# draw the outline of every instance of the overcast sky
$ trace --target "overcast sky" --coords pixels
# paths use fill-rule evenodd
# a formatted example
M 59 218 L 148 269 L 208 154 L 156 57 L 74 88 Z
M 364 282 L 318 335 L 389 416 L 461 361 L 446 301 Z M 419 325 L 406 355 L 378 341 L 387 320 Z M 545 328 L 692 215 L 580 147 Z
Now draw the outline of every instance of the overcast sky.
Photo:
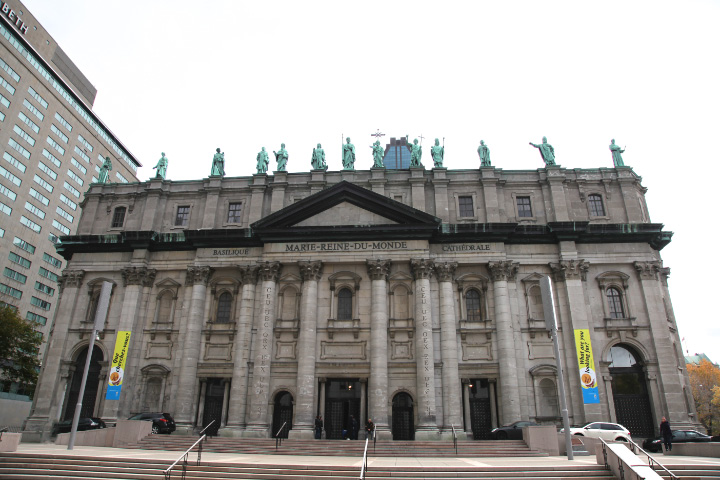
M 477 168 L 476 148 L 482 138 L 490 148 L 493 165 L 505 169 L 535 169 L 543 166 L 539 152 L 527 142 L 540 143 L 544 134 L 555 148 L 557 163 L 568 168 L 611 167 L 610 138 L 626 149 L 624 159 L 643 179 L 652 221 L 676 233 L 662 253 L 665 266 L 671 267 L 670 289 L 681 336 L 689 353 L 703 352 L 720 363 L 719 289 L 711 263 L 718 252 L 718 219 L 720 103 L 720 1 L 549 2 L 297 1 L 185 1 L 101 2 L 96 0 L 24 1 L 32 12 L 98 90 L 94 111 L 143 164 L 138 178 L 149 179 L 162 150 L 169 157 L 168 179 L 183 180 L 209 176 L 213 151 L 219 146 L 224 152 L 229 177 L 254 174 L 256 153 L 264 146 L 270 152 L 286 142 L 290 172 L 309 171 L 312 146 L 322 142 L 331 171 L 341 169 L 341 136 L 351 136 L 358 152 L 357 169 L 368 169 L 372 164 L 370 134 L 379 129 L 389 137 L 445 138 L 447 168 Z M 424 164 L 432 164 L 425 148 Z

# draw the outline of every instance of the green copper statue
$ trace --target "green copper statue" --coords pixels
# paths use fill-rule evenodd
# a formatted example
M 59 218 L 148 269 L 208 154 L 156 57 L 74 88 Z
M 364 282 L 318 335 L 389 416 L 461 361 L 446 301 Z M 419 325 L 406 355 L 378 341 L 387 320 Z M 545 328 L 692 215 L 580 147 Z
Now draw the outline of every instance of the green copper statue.
M 624 163 L 622 158 L 621 153 L 624 153 L 625 149 L 620 149 L 620 147 L 615 144 L 615 140 L 613 138 L 609 147 L 612 154 L 613 162 L 615 167 L 624 166 Z
M 431 155 L 433 159 L 435 168 L 439 168 L 443 167 L 444 151 L 444 146 L 440 146 L 439 140 L 437 137 L 435 140 L 435 145 L 431 147 Z
M 543 143 L 539 145 L 534 144 L 530 141 L 529 144 L 536 148 L 538 148 L 544 161 L 545 165 L 555 165 L 555 159 L 554 150 L 552 146 L 547 143 L 547 137 L 542 138 Z
M 346 142 L 343 146 L 343 168 L 346 170 L 354 170 L 354 165 L 356 156 L 355 153 L 355 148 L 351 141 L 350 137 L 347 137 Z
M 288 153 L 285 147 L 285 143 L 281 143 L 281 149 L 277 152 L 273 151 L 276 159 L 277 165 L 277 171 L 283 172 L 286 171 L 286 167 L 288 159 Z
M 372 149 L 374 163 L 372 168 L 385 168 L 383 162 L 384 150 L 381 145 L 378 139 L 371 147 Z
M 489 148 L 485 144 L 483 140 L 481 140 L 477 151 L 481 161 L 481 167 L 487 166 L 491 166 L 490 155 Z
M 313 149 L 312 159 L 311 162 L 312 169 L 319 170 L 326 169 L 327 165 L 325 161 L 325 155 L 324 151 L 321 147 L 321 143 L 318 143 L 316 148 Z
M 258 174 L 262 174 L 267 172 L 269 161 L 268 153 L 265 151 L 265 147 L 262 147 L 261 151 L 258 154 L 256 158 L 257 160 L 257 164 L 256 166 Z
M 421 162 L 422 152 L 422 146 L 418 144 L 418 140 L 417 137 L 409 147 L 411 151 L 411 156 L 410 167 L 423 167 Z
M 157 170 L 155 178 L 164 180 L 166 177 L 166 172 L 168 164 L 168 160 L 163 151 L 162 155 L 157 164 L 153 169 Z
M 210 176 L 225 176 L 224 163 L 224 152 L 220 153 L 220 148 L 217 148 L 215 153 L 213 159 L 212 167 Z
M 109 156 L 107 156 L 103 164 L 100 169 L 98 183 L 109 183 L 109 173 L 112 169 L 112 163 Z

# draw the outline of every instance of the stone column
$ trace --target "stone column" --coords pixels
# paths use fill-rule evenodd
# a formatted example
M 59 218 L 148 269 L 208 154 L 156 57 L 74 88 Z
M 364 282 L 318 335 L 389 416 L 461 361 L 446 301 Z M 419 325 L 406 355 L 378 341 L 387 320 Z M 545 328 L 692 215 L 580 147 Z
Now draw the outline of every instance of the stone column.
M 367 394 L 367 379 L 363 378 L 360 381 L 361 396 L 360 401 L 360 417 L 358 420 L 361 429 L 363 427 L 367 418 L 367 404 L 366 400 Z M 324 395 L 323 400 L 324 402 Z
M 496 400 L 496 379 L 490 379 L 489 382 L 490 407 L 491 415 L 491 427 L 494 428 L 498 427 L 497 403 Z
M 436 418 L 435 391 L 434 356 L 430 283 L 430 279 L 433 275 L 434 267 L 432 260 L 426 259 L 411 259 L 411 266 L 415 280 L 415 301 L 417 382 L 418 412 L 418 424 L 416 428 L 416 438 L 421 440 L 436 439 L 438 430 Z
M 297 352 L 298 363 L 297 372 L 297 396 L 294 407 L 294 414 L 295 418 L 293 426 L 289 433 L 290 438 L 314 439 L 314 419 L 316 410 L 313 408 L 315 400 L 315 383 L 316 345 L 318 280 L 322 277 L 323 264 L 319 261 L 308 262 L 301 260 L 298 264 L 303 283 L 302 287 L 300 329 Z
M 203 427 L 204 407 L 206 395 L 207 387 L 207 378 L 200 378 L 200 394 L 198 407 L 197 412 L 197 417 L 195 422 L 195 426 L 201 430 Z
M 441 348 L 443 367 L 442 371 L 443 405 L 443 430 L 451 429 L 451 425 L 458 426 L 462 425 L 462 416 L 461 391 L 458 364 L 458 356 L 457 325 L 455 309 L 455 299 L 452 285 L 454 272 L 459 264 L 452 262 L 445 262 L 443 263 L 435 263 L 435 270 L 439 283 L 440 299 Z
M 201 333 L 205 320 L 203 316 L 205 307 L 207 284 L 213 272 L 212 268 L 208 266 L 189 266 L 186 272 L 186 285 L 192 285 L 191 299 L 187 321 L 184 341 L 176 353 L 180 356 L 180 371 L 177 377 L 178 385 L 176 396 L 176 408 L 178 408 L 174 414 L 176 422 L 188 432 L 192 431 L 194 416 L 196 412 L 197 390 L 198 386 L 197 367 L 200 356 L 201 340 Z
M 473 434 L 472 427 L 469 396 L 470 398 L 470 379 L 462 379 L 462 385 L 464 412 L 464 430 L 468 438 L 472 438 Z
M 230 398 L 232 402 L 228 407 L 227 427 L 229 436 L 238 436 L 240 431 L 245 427 L 245 420 L 248 390 L 248 366 L 251 344 L 251 333 L 254 309 L 258 267 L 253 266 L 238 267 L 242 283 L 240 310 L 233 359 L 233 374 L 230 389 Z
M 326 384 L 327 380 L 324 377 L 318 378 L 320 391 L 319 396 L 319 415 L 325 420 L 325 404 L 326 388 Z
M 252 403 L 249 414 L 249 421 L 242 437 L 267 438 L 270 434 L 270 428 L 268 414 L 270 371 L 272 352 L 272 333 L 275 315 L 276 291 L 277 283 L 282 267 L 279 262 L 260 262 L 258 266 L 258 276 L 262 280 L 261 295 L 261 308 L 257 320 L 256 339 L 257 343 L 254 347 L 253 380 L 252 392 L 248 393 Z
M 612 376 L 608 375 L 603 375 L 603 382 L 605 387 L 606 399 L 607 406 L 610 417 L 610 422 L 617 423 L 616 418 L 616 414 L 614 406 L 614 400 L 612 386 Z
M 503 407 L 501 423 L 506 424 L 521 420 L 520 401 L 519 396 L 518 375 L 515 356 L 514 331 L 512 322 L 510 301 L 508 291 L 508 281 L 513 281 L 519 268 L 518 263 L 507 260 L 496 262 L 489 262 L 488 266 L 493 280 L 498 360 L 499 367 L 501 400 Z
M 223 379 L 224 393 L 224 397 L 222 410 L 221 417 L 220 427 L 225 427 L 227 423 L 227 419 L 229 407 L 228 405 L 231 382 L 227 379 Z
M 370 376 L 368 380 L 369 393 L 368 398 L 369 407 L 367 417 L 373 419 L 380 439 L 391 438 L 389 426 L 388 403 L 388 374 L 387 355 L 388 345 L 387 341 L 388 323 L 387 286 L 387 277 L 389 273 L 391 264 L 390 260 L 367 260 L 366 264 L 371 282 L 371 324 L 369 352 L 370 356 Z

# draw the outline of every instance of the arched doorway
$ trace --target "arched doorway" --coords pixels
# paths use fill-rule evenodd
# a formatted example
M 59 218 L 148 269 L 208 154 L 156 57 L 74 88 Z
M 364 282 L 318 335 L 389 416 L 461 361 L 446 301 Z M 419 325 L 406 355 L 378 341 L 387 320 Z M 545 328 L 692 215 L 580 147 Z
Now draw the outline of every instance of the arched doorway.
M 609 369 L 612 381 L 613 398 L 617 422 L 627 428 L 634 437 L 651 437 L 655 434 L 650 402 L 643 364 L 640 357 L 632 347 L 625 345 L 614 345 L 608 353 Z
M 97 345 L 94 346 L 83 396 L 80 418 L 94 417 L 95 408 L 97 399 L 101 367 L 100 363 L 104 357 L 101 349 Z M 63 420 L 72 420 L 78 400 L 81 383 L 88 352 L 88 347 L 85 347 L 80 353 L 75 360 L 69 395 L 68 396 Z
M 402 392 L 395 395 L 392 402 L 392 428 L 393 440 L 414 440 L 414 420 L 413 401 L 411 396 L 408 393 Z
M 469 398 L 471 427 L 473 434 L 473 439 L 478 440 L 490 439 L 490 434 L 492 427 L 492 420 L 489 381 L 486 379 L 472 379 L 468 386 L 469 390 Z
M 288 433 L 291 428 L 292 430 L 293 408 L 293 395 L 286 391 L 278 393 L 275 397 L 273 416 L 273 429 L 271 433 L 272 437 L 276 435 L 284 423 L 288 423 L 279 436 L 279 438 L 288 438 Z

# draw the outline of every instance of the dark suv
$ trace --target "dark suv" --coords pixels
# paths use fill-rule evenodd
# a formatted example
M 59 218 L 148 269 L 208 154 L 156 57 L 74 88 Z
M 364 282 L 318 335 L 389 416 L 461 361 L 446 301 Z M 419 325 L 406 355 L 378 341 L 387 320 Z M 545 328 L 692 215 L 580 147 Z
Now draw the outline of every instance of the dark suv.
M 85 417 L 79 419 L 77 431 L 82 431 L 106 428 L 105 422 L 101 419 L 96 417 Z M 71 432 L 72 420 L 65 420 L 54 425 L 52 435 L 56 436 L 60 433 L 66 433 Z
M 139 413 L 129 418 L 129 420 L 153 421 L 152 434 L 163 433 L 169 434 L 176 430 L 175 422 L 172 416 L 168 413 Z

